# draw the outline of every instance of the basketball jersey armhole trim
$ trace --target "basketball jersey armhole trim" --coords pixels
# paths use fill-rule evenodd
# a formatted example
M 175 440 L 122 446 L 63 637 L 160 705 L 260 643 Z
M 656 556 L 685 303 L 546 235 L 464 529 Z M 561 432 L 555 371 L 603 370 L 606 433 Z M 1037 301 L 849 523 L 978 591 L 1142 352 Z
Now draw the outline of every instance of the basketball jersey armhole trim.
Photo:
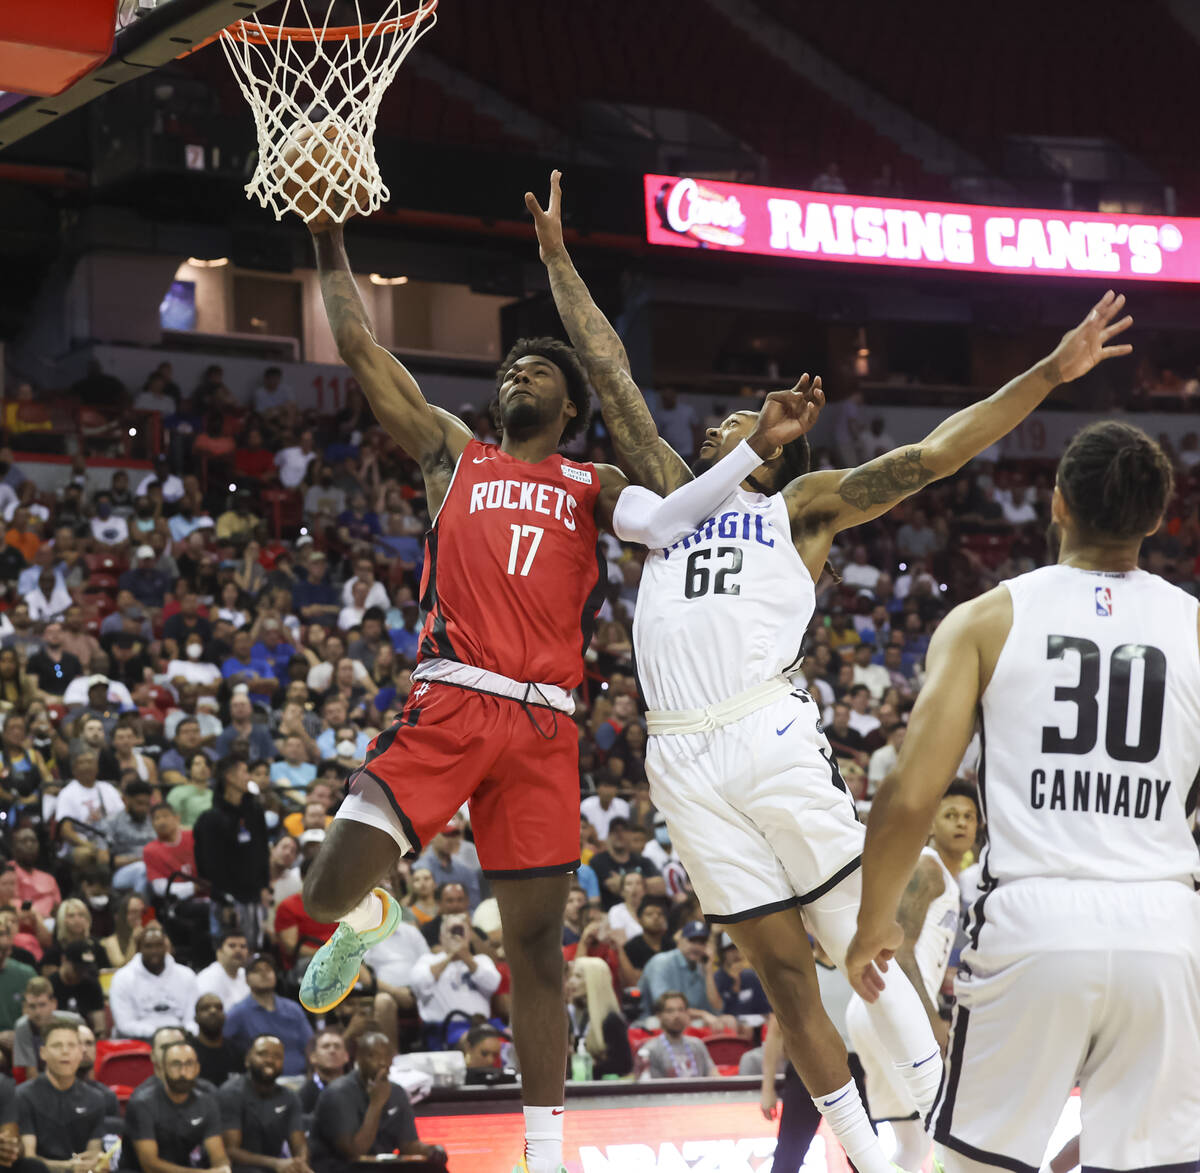
M 455 463 L 451 478 L 445 493 L 436 513 L 431 517 L 430 526 L 431 530 L 435 528 L 439 517 L 452 491 L 460 468 L 468 450 L 476 441 L 473 437 L 463 449 Z

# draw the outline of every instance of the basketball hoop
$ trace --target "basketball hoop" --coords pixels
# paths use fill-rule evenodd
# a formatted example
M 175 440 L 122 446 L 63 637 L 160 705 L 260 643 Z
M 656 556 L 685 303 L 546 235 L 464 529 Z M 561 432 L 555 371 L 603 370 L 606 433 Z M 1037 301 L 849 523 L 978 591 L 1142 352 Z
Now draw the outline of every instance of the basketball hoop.
M 245 192 L 280 219 L 291 210 L 307 222 L 324 213 L 340 223 L 351 215 L 373 213 L 391 197 L 376 162 L 373 140 L 380 101 L 411 48 L 436 21 L 437 0 L 416 0 L 417 7 L 405 13 L 405 0 L 386 0 L 382 14 L 372 21 L 362 19 L 361 0 L 353 0 L 358 23 L 331 28 L 328 23 L 336 0 L 286 0 L 280 25 L 264 25 L 254 18 L 240 20 L 218 34 L 221 45 L 254 117 L 258 144 L 258 164 Z M 305 23 L 288 26 L 287 19 L 294 9 Z M 315 20 L 309 7 L 324 10 L 325 21 Z

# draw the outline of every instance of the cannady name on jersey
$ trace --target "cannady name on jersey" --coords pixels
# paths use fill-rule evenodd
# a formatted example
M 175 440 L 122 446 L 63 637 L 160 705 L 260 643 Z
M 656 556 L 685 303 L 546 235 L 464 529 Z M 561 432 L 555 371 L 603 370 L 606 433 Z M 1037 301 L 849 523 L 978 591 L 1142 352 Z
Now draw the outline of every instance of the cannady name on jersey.
M 715 538 L 754 541 L 768 548 L 774 547 L 775 541 L 764 532 L 764 521 L 770 522 L 762 515 L 731 511 L 709 519 L 693 533 L 677 542 L 664 551 L 664 557 L 669 558 L 672 550 L 685 549 Z
M 562 488 L 530 481 L 500 479 L 472 484 L 469 512 L 498 509 L 535 513 L 560 519 L 567 530 L 572 531 L 576 529 L 575 511 L 578 506 L 576 499 Z
M 1160 821 L 1171 786 L 1169 780 L 1088 771 L 1055 769 L 1051 777 L 1045 769 L 1038 768 L 1032 771 L 1030 782 L 1030 804 L 1033 809 L 1066 810 L 1087 812 L 1138 819 L 1148 819 L 1152 813 L 1154 821 Z M 1068 773 L 1073 773 L 1072 782 L 1068 782 Z

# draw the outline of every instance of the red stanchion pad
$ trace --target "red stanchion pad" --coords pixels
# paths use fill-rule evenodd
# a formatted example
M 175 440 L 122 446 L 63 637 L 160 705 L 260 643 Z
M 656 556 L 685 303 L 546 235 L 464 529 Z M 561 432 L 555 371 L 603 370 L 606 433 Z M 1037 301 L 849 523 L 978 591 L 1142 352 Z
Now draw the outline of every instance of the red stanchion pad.
M 5 0 L 0 6 L 0 90 L 43 96 L 57 95 L 105 60 L 111 52 L 115 33 L 118 0 Z

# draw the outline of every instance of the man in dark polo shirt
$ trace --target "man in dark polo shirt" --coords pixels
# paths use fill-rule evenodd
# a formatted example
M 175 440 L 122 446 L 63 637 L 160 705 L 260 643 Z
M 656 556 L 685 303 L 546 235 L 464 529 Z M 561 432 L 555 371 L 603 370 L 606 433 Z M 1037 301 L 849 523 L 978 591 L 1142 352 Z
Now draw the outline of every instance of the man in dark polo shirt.
M 54 1020 L 46 1027 L 42 1035 L 41 1055 L 46 1071 L 17 1089 L 17 1112 L 23 1156 L 40 1160 L 51 1173 L 74 1173 L 77 1156 L 96 1157 L 101 1153 L 105 1124 L 106 1107 L 104 1098 L 76 1075 L 83 1059 L 83 1049 L 76 1021 Z
M 446 1155 L 442 1147 L 425 1144 L 418 1139 L 413 1111 L 404 1089 L 390 1082 L 388 1074 L 395 1052 L 386 1035 L 371 1030 L 358 1040 L 356 1069 L 330 1083 L 320 1094 L 310 1129 L 312 1167 L 318 1173 L 343 1173 L 354 1163 L 369 1155 L 398 1153 L 421 1155 L 429 1161 L 445 1163 Z
M 246 1056 L 246 1073 L 232 1077 L 218 1092 L 224 1141 L 234 1171 L 262 1168 L 279 1173 L 313 1173 L 308 1164 L 308 1146 L 302 1123 L 302 1109 L 298 1095 L 277 1083 L 285 1061 L 282 1041 L 271 1035 L 261 1035 L 254 1039 Z M 285 1144 L 290 1155 L 285 1157 Z
M 220 996 L 214 993 L 206 993 L 197 1000 L 194 1014 L 197 1031 L 195 1042 L 202 1078 L 217 1088 L 221 1088 L 231 1076 L 237 1075 L 244 1069 L 246 1051 L 223 1036 L 226 1019 L 224 1006 Z
M 177 1173 L 181 1169 L 198 1167 L 205 1156 L 212 1173 L 232 1173 L 221 1136 L 219 1107 L 215 1095 L 197 1095 L 195 1088 L 199 1067 L 195 1051 L 190 1043 L 183 1041 L 167 1043 L 162 1056 L 162 1077 L 157 1086 L 131 1098 L 127 1106 L 126 1139 L 122 1153 L 122 1167 L 149 1173 Z
M 172 1026 L 164 1026 L 156 1029 L 151 1038 L 152 1074 L 133 1090 L 131 1099 L 145 1094 L 159 1087 L 164 1076 L 163 1060 L 167 1047 L 175 1043 L 189 1040 L 188 1036 L 182 1027 Z M 215 1095 L 216 1087 L 202 1076 L 195 1080 L 194 1089 L 198 1095 Z

